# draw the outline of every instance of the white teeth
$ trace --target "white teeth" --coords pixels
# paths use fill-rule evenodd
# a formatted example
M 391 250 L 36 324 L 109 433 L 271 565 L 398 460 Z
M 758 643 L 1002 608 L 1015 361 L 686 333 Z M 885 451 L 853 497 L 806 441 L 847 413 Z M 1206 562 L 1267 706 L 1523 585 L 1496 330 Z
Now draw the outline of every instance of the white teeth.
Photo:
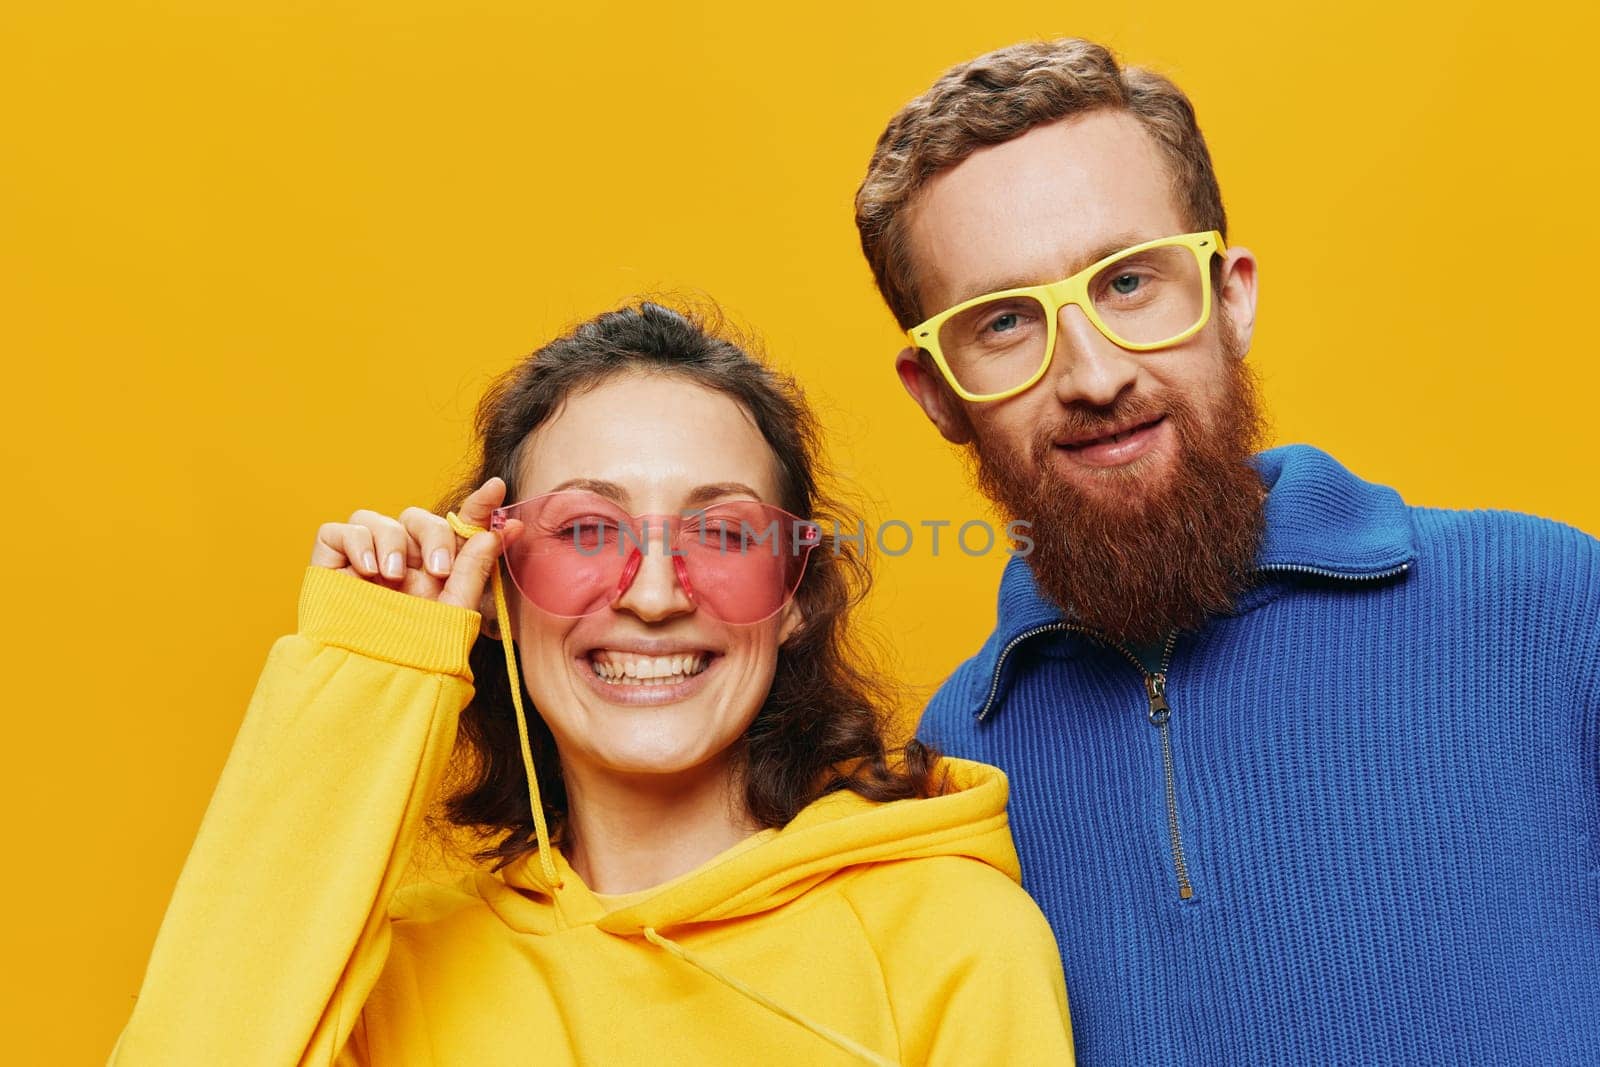
M 668 656 L 642 656 L 620 651 L 601 649 L 590 654 L 590 664 L 596 675 L 613 684 L 670 684 L 682 681 L 704 670 L 708 659 L 707 653 L 681 653 Z

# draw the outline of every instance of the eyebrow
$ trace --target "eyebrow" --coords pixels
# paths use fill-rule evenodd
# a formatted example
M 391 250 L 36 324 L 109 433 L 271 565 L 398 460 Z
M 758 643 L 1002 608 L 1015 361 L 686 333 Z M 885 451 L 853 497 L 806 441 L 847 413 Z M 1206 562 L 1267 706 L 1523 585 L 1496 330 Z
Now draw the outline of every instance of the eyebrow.
M 730 481 L 715 483 L 699 486 L 689 494 L 686 502 L 690 508 L 697 508 L 724 497 L 746 495 L 757 501 L 762 499 L 760 494 L 744 483 Z
M 586 490 L 608 498 L 620 505 L 628 499 L 628 492 L 616 483 L 597 479 L 579 477 L 566 480 L 546 492 L 552 493 L 568 490 Z
M 1087 267 L 1119 251 L 1158 238 L 1134 233 L 1122 233 L 1111 237 L 1094 247 L 1086 254 L 1073 260 L 1070 268 L 1066 273 L 1054 278 L 1040 279 L 1036 275 L 1022 276 L 1017 275 L 993 276 L 982 280 L 977 284 L 963 290 L 963 294 L 951 302 L 952 307 L 971 299 L 991 293 L 1052 283 L 1072 276 Z
M 710 502 L 724 497 L 744 495 L 760 501 L 762 496 L 747 484 L 734 481 L 726 481 L 698 486 L 688 494 L 685 502 L 688 509 L 698 508 Z M 605 497 L 624 507 L 629 499 L 628 491 L 616 483 L 604 480 L 588 478 L 574 478 L 561 483 L 548 491 L 553 492 L 571 489 L 586 490 Z

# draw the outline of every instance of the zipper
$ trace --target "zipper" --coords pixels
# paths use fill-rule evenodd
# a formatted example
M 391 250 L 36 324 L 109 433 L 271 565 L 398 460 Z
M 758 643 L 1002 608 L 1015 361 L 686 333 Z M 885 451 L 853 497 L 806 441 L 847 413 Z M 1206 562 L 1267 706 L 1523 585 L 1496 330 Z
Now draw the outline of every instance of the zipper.
M 1166 667 L 1170 659 L 1173 640 L 1169 639 L 1161 670 L 1154 676 L 1145 671 L 1145 685 L 1149 706 L 1148 721 L 1159 730 L 1165 783 L 1165 793 L 1170 847 L 1181 901 L 1193 898 L 1193 889 L 1188 874 L 1179 825 L 1175 787 L 1175 777 L 1170 734 L 1170 707 L 1166 698 Z
M 1158 671 L 1153 675 L 1130 649 L 1080 626 L 1082 631 L 1122 654 L 1139 672 L 1143 679 L 1148 703 L 1147 721 L 1158 730 L 1161 749 L 1170 852 L 1180 900 L 1192 900 L 1194 893 L 1188 870 L 1179 823 L 1170 728 L 1171 709 L 1167 697 L 1167 675 L 1178 635 L 1176 631 L 1170 633 L 1163 649 Z
M 1081 633 L 1122 654 L 1140 673 L 1144 679 L 1149 708 L 1146 719 L 1159 731 L 1162 754 L 1169 839 L 1180 899 L 1189 901 L 1193 896 L 1179 825 L 1169 719 L 1171 711 L 1166 695 L 1167 673 L 1177 639 L 1177 632 L 1170 634 L 1163 650 L 1159 671 L 1153 675 L 1148 672 L 1135 654 L 1121 644 L 1111 641 L 1093 629 L 1074 623 L 1058 621 L 1031 628 L 1015 636 L 1003 646 L 997 658 L 988 694 L 977 716 L 978 721 L 983 721 L 992 709 L 1006 659 L 1017 645 L 1030 638 L 1050 631 L 1067 631 Z
M 1358 582 L 1379 580 L 1394 577 L 1406 572 L 1411 564 L 1406 562 L 1383 571 L 1369 574 L 1354 574 L 1310 566 L 1290 564 L 1268 564 L 1256 568 L 1256 573 L 1280 572 L 1310 574 L 1322 577 Z
M 1093 632 L 1075 624 L 1064 622 L 1054 622 L 1026 630 L 1009 640 L 999 653 L 992 673 L 991 686 L 984 702 L 976 717 L 979 722 L 984 721 L 991 711 L 1003 672 L 1005 661 L 1013 649 L 1023 641 L 1043 633 L 1056 630 L 1076 630 L 1093 636 Z
M 1119 643 L 1104 642 L 1120 652 L 1139 670 L 1144 682 L 1148 704 L 1147 721 L 1158 730 L 1161 747 L 1170 851 L 1180 900 L 1193 899 L 1194 893 L 1187 866 L 1179 823 L 1170 728 L 1171 709 L 1167 697 L 1167 673 L 1176 643 L 1177 633 L 1173 631 L 1169 636 L 1163 651 L 1158 671 L 1151 675 L 1137 656 Z

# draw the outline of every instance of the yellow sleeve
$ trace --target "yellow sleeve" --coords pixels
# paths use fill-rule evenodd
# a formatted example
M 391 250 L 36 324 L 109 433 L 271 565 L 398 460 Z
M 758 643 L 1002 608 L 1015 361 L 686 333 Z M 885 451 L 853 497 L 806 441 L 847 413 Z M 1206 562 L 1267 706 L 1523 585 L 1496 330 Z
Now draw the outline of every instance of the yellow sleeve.
M 1072 1066 L 1074 1055 L 1064 978 L 1054 934 L 1035 903 L 1018 884 L 996 869 L 966 858 L 951 857 L 905 865 L 902 884 L 886 899 L 856 901 L 858 913 L 875 945 L 895 1016 L 901 1062 L 937 1067 L 1009 1067 L 1016 1064 Z
M 388 905 L 407 864 L 415 834 L 451 754 L 459 713 L 473 694 L 468 655 L 480 627 L 478 613 L 396 592 L 333 570 L 311 567 L 303 578 L 297 635 L 279 639 L 270 654 L 157 936 L 138 1000 L 110 1060 L 119 1067 L 229 1064 L 234 1067 L 360 1062 L 358 1017 L 389 952 Z

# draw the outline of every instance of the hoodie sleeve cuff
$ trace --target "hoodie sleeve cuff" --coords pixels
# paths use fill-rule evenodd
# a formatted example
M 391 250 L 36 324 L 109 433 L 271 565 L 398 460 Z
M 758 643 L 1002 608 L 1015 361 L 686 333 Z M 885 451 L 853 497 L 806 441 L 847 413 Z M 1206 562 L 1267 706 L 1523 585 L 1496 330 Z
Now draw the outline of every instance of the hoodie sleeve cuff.
M 480 631 L 480 613 L 407 594 L 328 568 L 308 565 L 302 584 L 298 612 L 298 634 L 311 640 L 417 670 L 472 679 L 468 656 Z

